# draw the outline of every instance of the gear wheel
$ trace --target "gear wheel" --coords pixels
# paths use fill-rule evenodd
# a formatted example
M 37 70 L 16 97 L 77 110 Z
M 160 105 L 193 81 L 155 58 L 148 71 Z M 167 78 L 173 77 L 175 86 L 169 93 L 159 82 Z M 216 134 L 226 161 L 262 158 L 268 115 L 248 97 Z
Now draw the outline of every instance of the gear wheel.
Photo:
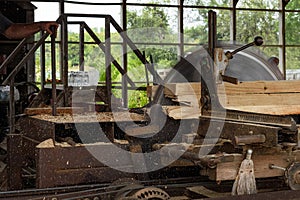
M 129 200 L 127 199 L 133 200 L 131 199 L 138 200 L 169 200 L 170 198 L 170 197 L 166 192 L 159 188 L 154 187 L 150 187 L 139 189 L 132 187 L 132 190 L 123 192 L 120 196 L 120 193 L 117 198 L 119 200 Z
M 132 197 L 134 197 L 138 199 L 145 200 L 153 199 L 162 200 L 166 200 L 170 199 L 170 197 L 166 192 L 161 189 L 154 187 L 149 187 L 140 190 L 136 192 L 135 193 Z
M 293 190 L 300 190 L 300 162 L 296 162 L 292 164 L 287 171 L 287 179 L 289 187 Z

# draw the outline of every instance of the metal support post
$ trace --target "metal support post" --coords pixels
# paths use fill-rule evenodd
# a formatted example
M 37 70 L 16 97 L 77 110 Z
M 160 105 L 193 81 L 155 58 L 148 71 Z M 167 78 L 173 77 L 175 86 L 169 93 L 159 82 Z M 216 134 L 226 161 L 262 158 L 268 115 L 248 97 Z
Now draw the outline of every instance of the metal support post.
M 57 101 L 56 86 L 56 51 L 55 46 L 56 48 L 55 41 L 55 36 L 53 33 L 51 36 L 51 60 L 52 82 L 52 102 L 51 100 L 52 108 L 52 114 L 54 117 L 57 113 L 56 112 Z
M 110 28 L 110 22 L 111 16 L 110 18 L 109 16 L 105 18 L 105 59 L 106 77 L 106 86 L 107 90 L 108 106 L 108 111 L 111 111 L 112 105 L 111 99 L 112 93 L 112 89 L 111 70 L 111 61 L 112 63 L 111 56 L 111 47 Z

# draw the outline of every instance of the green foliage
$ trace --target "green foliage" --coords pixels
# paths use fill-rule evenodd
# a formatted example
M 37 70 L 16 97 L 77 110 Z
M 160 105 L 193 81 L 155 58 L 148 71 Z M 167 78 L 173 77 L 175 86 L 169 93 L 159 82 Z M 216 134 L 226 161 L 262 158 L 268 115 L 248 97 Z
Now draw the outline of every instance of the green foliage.
M 278 13 L 272 12 L 250 11 L 239 11 L 237 14 L 237 40 L 247 43 L 253 41 L 253 37 L 259 35 L 263 37 L 266 44 L 278 44 L 279 30 L 279 22 Z M 244 3 L 247 8 L 252 4 L 256 4 L 256 7 L 263 9 L 267 9 L 269 6 L 268 1 L 258 1 L 252 0 L 250 1 L 245 1 Z
M 172 32 L 169 23 L 169 17 L 166 13 L 163 8 L 155 7 L 144 7 L 141 11 L 131 10 L 127 12 L 127 24 L 128 30 L 127 32 L 129 36 L 134 42 L 151 43 L 155 42 L 160 43 L 166 42 L 167 43 L 173 42 L 177 42 L 176 37 Z M 172 66 L 174 66 L 177 61 L 177 48 L 175 45 L 174 47 L 166 45 L 151 45 L 137 44 L 137 46 L 145 55 L 148 61 L 150 61 L 150 56 L 152 56 L 153 60 L 156 69 L 163 68 L 169 68 Z M 140 62 L 131 51 L 128 55 L 128 72 L 130 77 L 133 77 L 133 81 L 141 81 L 145 82 L 146 80 L 145 66 Z M 129 107 L 139 107 L 145 105 L 148 101 L 147 97 L 146 92 L 136 91 L 131 91 L 128 93 L 129 99 Z M 170 1 L 165 1 L 163 2 L 167 3 Z M 160 2 L 157 1 L 153 3 Z
M 287 13 L 286 14 L 286 39 L 287 37 L 286 43 L 289 45 L 299 45 L 300 43 L 300 39 L 299 35 L 300 31 L 300 16 L 298 12 L 289 12 Z M 300 67 L 300 61 L 299 48 L 295 47 L 288 47 L 287 50 L 287 60 L 288 60 L 287 64 L 287 68 L 292 69 L 299 69 Z M 290 1 L 286 8 L 291 10 L 295 10 L 300 8 L 300 1 L 295 0 L 291 0 L 293 1 Z
M 198 21 L 201 22 L 198 26 L 188 27 L 186 27 L 184 31 L 185 37 L 191 39 L 195 42 L 204 43 L 206 44 L 208 41 L 208 11 L 210 10 L 204 9 L 198 9 L 198 15 L 193 17 L 195 17 L 194 22 Z M 215 10 L 217 14 L 217 31 L 218 29 L 217 36 L 218 40 L 223 40 L 228 41 L 230 38 L 230 12 L 227 10 Z M 210 0 L 212 1 L 205 0 L 194 0 L 189 3 L 195 1 L 193 5 L 206 6 L 213 6 L 228 7 L 228 0 Z
M 127 14 L 127 23 L 128 29 L 132 29 L 146 27 L 158 27 L 163 29 L 161 30 L 167 30 L 169 25 L 168 22 L 168 18 L 167 16 L 161 8 L 153 7 L 144 7 L 140 15 L 135 11 L 128 11 Z
M 144 106 L 147 102 L 148 104 L 148 100 L 146 92 L 140 91 L 129 91 L 128 94 L 129 104 L 129 108 L 136 108 Z
M 253 11 L 242 10 L 237 12 L 237 43 L 247 43 L 253 41 L 253 38 L 258 35 L 262 36 L 266 45 L 279 45 L 279 12 Z M 207 42 L 208 28 L 207 11 L 203 13 L 203 9 L 198 10 L 199 15 L 193 19 L 203 22 L 198 25 L 189 28 L 185 28 L 185 35 L 196 42 Z M 300 28 L 299 24 L 300 20 L 300 16 L 298 12 L 288 12 L 286 15 L 286 40 L 287 44 L 296 45 L 300 45 L 300 38 L 296 33 L 300 33 Z M 216 10 L 217 14 L 217 40 L 230 41 L 230 12 L 227 10 Z M 265 0 L 240 0 L 237 6 L 244 8 L 256 8 L 263 9 L 278 8 L 279 4 L 279 1 Z M 300 68 L 300 57 L 296 48 L 287 47 L 287 68 Z M 187 0 L 188 2 L 192 2 L 196 5 L 228 7 L 230 1 L 226 0 Z M 261 48 L 267 56 L 272 56 L 279 54 L 278 48 Z M 287 9 L 294 10 L 299 9 L 300 5 L 300 1 L 293 0 L 288 3 Z

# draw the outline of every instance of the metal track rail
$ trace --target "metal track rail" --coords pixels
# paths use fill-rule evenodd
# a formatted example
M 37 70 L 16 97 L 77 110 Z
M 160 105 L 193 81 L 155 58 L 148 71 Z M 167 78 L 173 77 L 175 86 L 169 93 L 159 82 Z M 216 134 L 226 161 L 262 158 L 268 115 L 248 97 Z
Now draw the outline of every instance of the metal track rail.
M 98 184 L 82 186 L 61 187 L 57 188 L 38 189 L 4 192 L 0 192 L 0 199 L 13 200 L 20 199 L 43 200 L 51 200 L 55 199 L 60 200 L 69 200 L 105 199 L 114 199 L 116 195 L 128 191 L 128 188 L 135 189 L 141 189 L 149 187 L 147 186 L 161 188 L 170 194 L 171 198 L 177 198 L 179 194 L 186 195 L 188 199 L 199 199 L 199 196 L 203 196 L 200 199 L 209 198 L 199 194 L 193 196 L 193 194 L 187 194 L 187 189 L 191 187 L 204 186 L 202 187 L 219 189 L 220 187 L 222 191 L 217 191 L 222 198 L 223 199 L 267 199 L 272 196 L 273 199 L 292 199 L 290 198 L 297 199 L 300 195 L 300 191 L 292 191 L 287 189 L 282 183 L 282 179 L 265 179 L 257 180 L 257 184 L 261 191 L 269 191 L 267 192 L 262 192 L 255 195 L 243 196 L 228 196 L 232 186 L 232 181 L 223 182 L 219 185 L 202 177 L 189 177 L 187 178 L 183 178 L 163 180 L 140 181 L 136 185 L 134 181 L 132 185 L 126 181 L 119 184 Z M 213 199 L 219 199 L 218 197 Z

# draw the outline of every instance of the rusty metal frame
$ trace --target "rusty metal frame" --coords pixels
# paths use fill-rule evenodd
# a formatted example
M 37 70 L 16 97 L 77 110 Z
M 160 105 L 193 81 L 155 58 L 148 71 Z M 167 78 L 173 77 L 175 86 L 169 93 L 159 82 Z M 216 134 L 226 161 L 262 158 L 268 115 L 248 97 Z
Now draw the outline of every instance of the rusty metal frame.
M 83 53 L 84 53 L 83 48 L 84 43 L 83 38 L 83 34 L 82 32 L 84 28 L 88 33 L 99 47 L 105 52 L 106 68 L 106 82 L 108 94 L 109 98 L 112 95 L 111 88 L 112 83 L 111 78 L 111 64 L 112 62 L 130 85 L 134 87 L 135 83 L 127 76 L 127 65 L 122 68 L 114 58 L 111 54 L 110 25 L 113 25 L 123 39 L 123 47 L 128 45 L 133 51 L 136 55 L 147 68 L 147 70 L 151 72 L 152 75 L 158 77 L 160 84 L 162 81 L 158 75 L 156 71 L 149 67 L 149 62 L 142 54 L 136 46 L 130 39 L 124 31 L 113 18 L 109 15 L 84 14 L 77 14 L 69 13 L 62 15 L 63 21 L 63 35 L 65 35 L 67 31 L 67 29 L 64 24 L 70 24 L 68 23 L 74 24 L 79 23 L 81 27 L 80 32 L 81 34 L 79 43 L 80 47 L 80 66 L 84 62 Z M 83 22 L 68 22 L 68 17 L 84 17 L 105 18 L 105 44 L 103 44 L 93 31 L 89 28 L 87 24 Z M 65 36 L 62 41 L 64 54 L 63 59 L 66 60 L 68 42 Z M 63 69 L 64 77 L 67 77 L 67 61 L 64 61 Z M 63 83 L 67 83 L 67 78 L 63 79 Z M 127 96 L 123 97 L 126 101 Z M 125 88 L 126 92 L 127 94 L 127 88 Z M 111 106 L 109 105 L 109 111 Z

